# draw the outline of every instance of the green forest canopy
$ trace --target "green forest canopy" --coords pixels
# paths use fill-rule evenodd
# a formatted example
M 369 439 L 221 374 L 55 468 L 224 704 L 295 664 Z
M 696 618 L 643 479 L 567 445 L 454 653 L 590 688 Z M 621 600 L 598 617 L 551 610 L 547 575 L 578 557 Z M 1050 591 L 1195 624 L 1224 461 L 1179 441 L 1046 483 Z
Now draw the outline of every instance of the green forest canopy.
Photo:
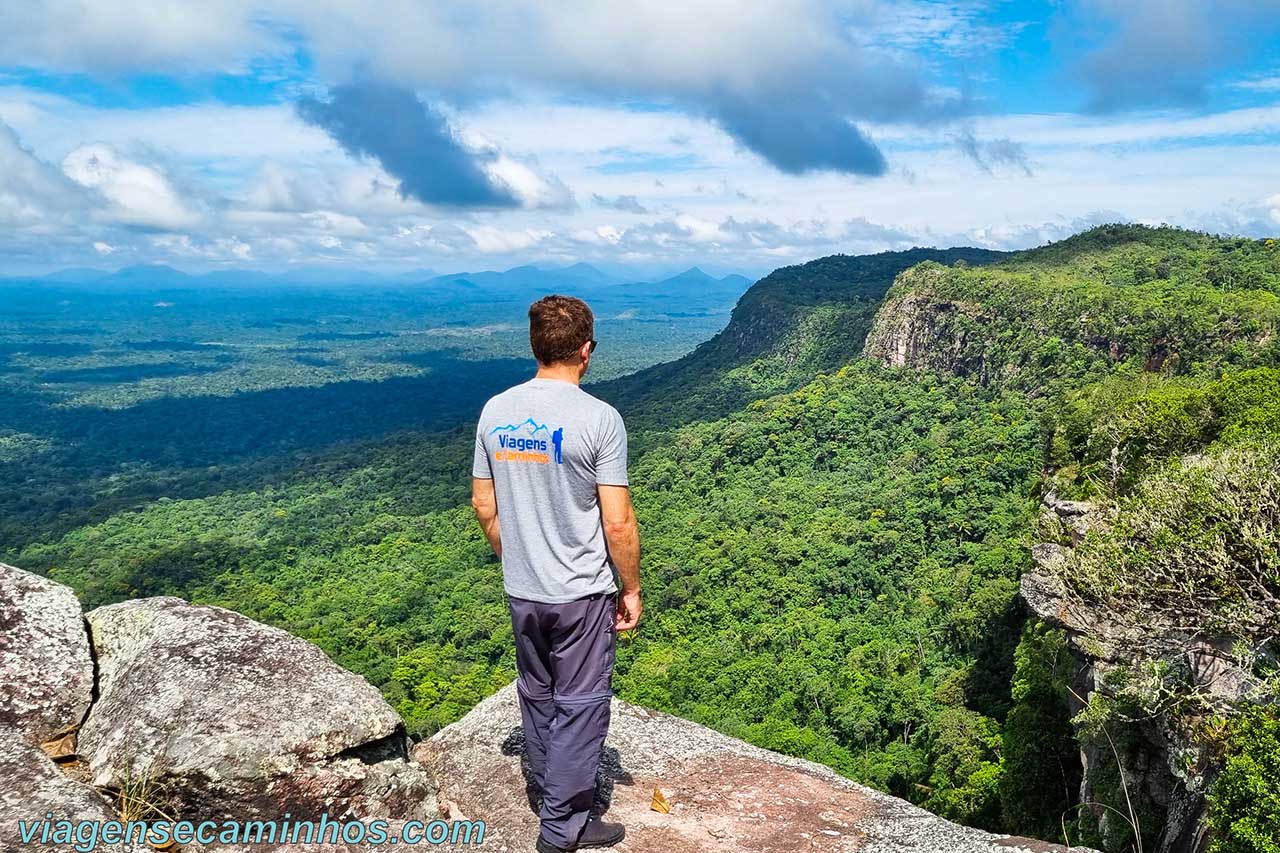
M 1017 579 L 1028 566 L 1039 494 L 1047 485 L 1108 500 L 1132 500 L 1151 476 L 1167 476 L 1186 454 L 1240 441 L 1274 461 L 1275 413 L 1280 256 L 1270 242 L 1227 240 L 1170 229 L 1113 226 L 1005 259 L 960 256 L 914 266 L 889 290 L 972 307 L 954 316 L 966 344 L 958 357 L 988 364 L 986 384 L 963 371 L 894 369 L 857 357 L 881 292 L 865 282 L 889 282 L 882 255 L 829 262 L 813 298 L 779 309 L 764 288 L 747 293 L 725 333 L 687 358 L 681 371 L 662 365 L 596 389 L 623 406 L 636 433 L 633 484 L 644 540 L 648 623 L 620 652 L 617 684 L 624 699 L 674 712 L 770 748 L 813 759 L 959 821 L 1053 838 L 1074 794 L 1076 761 L 1060 683 L 1061 638 L 1027 622 L 1017 600 Z M 161 499 L 28 545 L 15 560 L 73 584 L 89 606 L 138 595 L 173 594 L 230 607 L 306 637 L 381 688 L 418 734 L 449 723 L 514 675 L 499 570 L 461 500 L 469 435 L 465 429 L 396 444 L 394 453 L 341 448 L 291 480 L 185 500 Z M 1127 435 L 1125 476 L 1107 478 L 1113 435 Z M 1101 440 L 1095 424 L 1116 424 Z M 785 272 L 798 287 L 801 267 Z

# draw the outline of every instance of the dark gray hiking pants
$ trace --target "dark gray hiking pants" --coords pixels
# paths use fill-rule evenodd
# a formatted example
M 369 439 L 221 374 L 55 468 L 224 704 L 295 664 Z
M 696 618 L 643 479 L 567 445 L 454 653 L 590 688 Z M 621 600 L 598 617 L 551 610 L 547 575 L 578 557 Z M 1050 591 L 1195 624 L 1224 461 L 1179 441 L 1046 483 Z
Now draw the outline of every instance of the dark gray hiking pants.
M 615 594 L 601 593 L 566 603 L 552 604 L 509 598 L 515 639 L 519 694 L 528 765 L 544 795 L 540 814 L 542 838 L 562 848 L 574 848 L 594 802 L 600 754 L 609 726 L 616 639 L 614 627 Z

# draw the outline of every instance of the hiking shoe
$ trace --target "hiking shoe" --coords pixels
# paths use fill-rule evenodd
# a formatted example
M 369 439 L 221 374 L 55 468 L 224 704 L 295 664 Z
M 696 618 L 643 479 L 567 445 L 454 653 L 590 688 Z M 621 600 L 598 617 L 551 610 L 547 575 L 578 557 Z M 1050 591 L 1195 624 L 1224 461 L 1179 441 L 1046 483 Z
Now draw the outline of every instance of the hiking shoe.
M 620 823 L 611 823 L 595 818 L 587 823 L 578 839 L 578 848 L 598 848 L 615 846 L 625 838 L 625 827 Z
M 581 833 L 576 846 L 568 848 L 562 848 L 548 841 L 539 835 L 536 844 L 537 853 L 572 853 L 577 849 L 610 847 L 622 841 L 625 836 L 625 829 L 622 824 L 614 823 L 607 823 L 597 818 L 590 820 Z

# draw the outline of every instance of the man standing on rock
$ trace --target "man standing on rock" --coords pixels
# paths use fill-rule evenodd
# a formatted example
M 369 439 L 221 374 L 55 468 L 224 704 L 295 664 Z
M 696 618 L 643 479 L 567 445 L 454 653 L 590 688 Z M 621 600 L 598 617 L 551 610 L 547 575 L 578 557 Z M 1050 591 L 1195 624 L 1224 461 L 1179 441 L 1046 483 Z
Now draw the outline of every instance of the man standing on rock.
M 612 846 L 624 838 L 624 827 L 591 817 L 599 758 L 608 729 L 616 633 L 635 628 L 641 616 L 639 533 L 628 490 L 626 430 L 618 411 L 580 388 L 596 346 L 593 312 L 581 299 L 552 294 L 530 306 L 530 342 L 538 367 L 535 377 L 488 400 L 479 419 L 473 465 L 473 509 L 494 552 L 501 560 L 515 638 L 519 693 L 528 764 L 542 793 L 538 853 L 560 853 L 581 848 Z

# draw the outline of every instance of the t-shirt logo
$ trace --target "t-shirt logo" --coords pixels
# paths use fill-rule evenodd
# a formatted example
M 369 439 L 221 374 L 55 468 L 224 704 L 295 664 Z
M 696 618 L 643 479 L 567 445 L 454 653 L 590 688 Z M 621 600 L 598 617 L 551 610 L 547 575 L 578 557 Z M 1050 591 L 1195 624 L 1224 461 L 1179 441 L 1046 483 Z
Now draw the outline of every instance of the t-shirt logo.
M 556 464 L 563 464 L 562 448 L 564 439 L 564 429 L 560 426 L 552 432 L 548 425 L 529 417 L 520 423 L 495 426 L 490 431 L 490 435 L 497 434 L 499 448 L 494 455 L 495 461 L 543 464 L 549 464 L 551 460 L 547 435 L 554 448 L 554 457 Z

